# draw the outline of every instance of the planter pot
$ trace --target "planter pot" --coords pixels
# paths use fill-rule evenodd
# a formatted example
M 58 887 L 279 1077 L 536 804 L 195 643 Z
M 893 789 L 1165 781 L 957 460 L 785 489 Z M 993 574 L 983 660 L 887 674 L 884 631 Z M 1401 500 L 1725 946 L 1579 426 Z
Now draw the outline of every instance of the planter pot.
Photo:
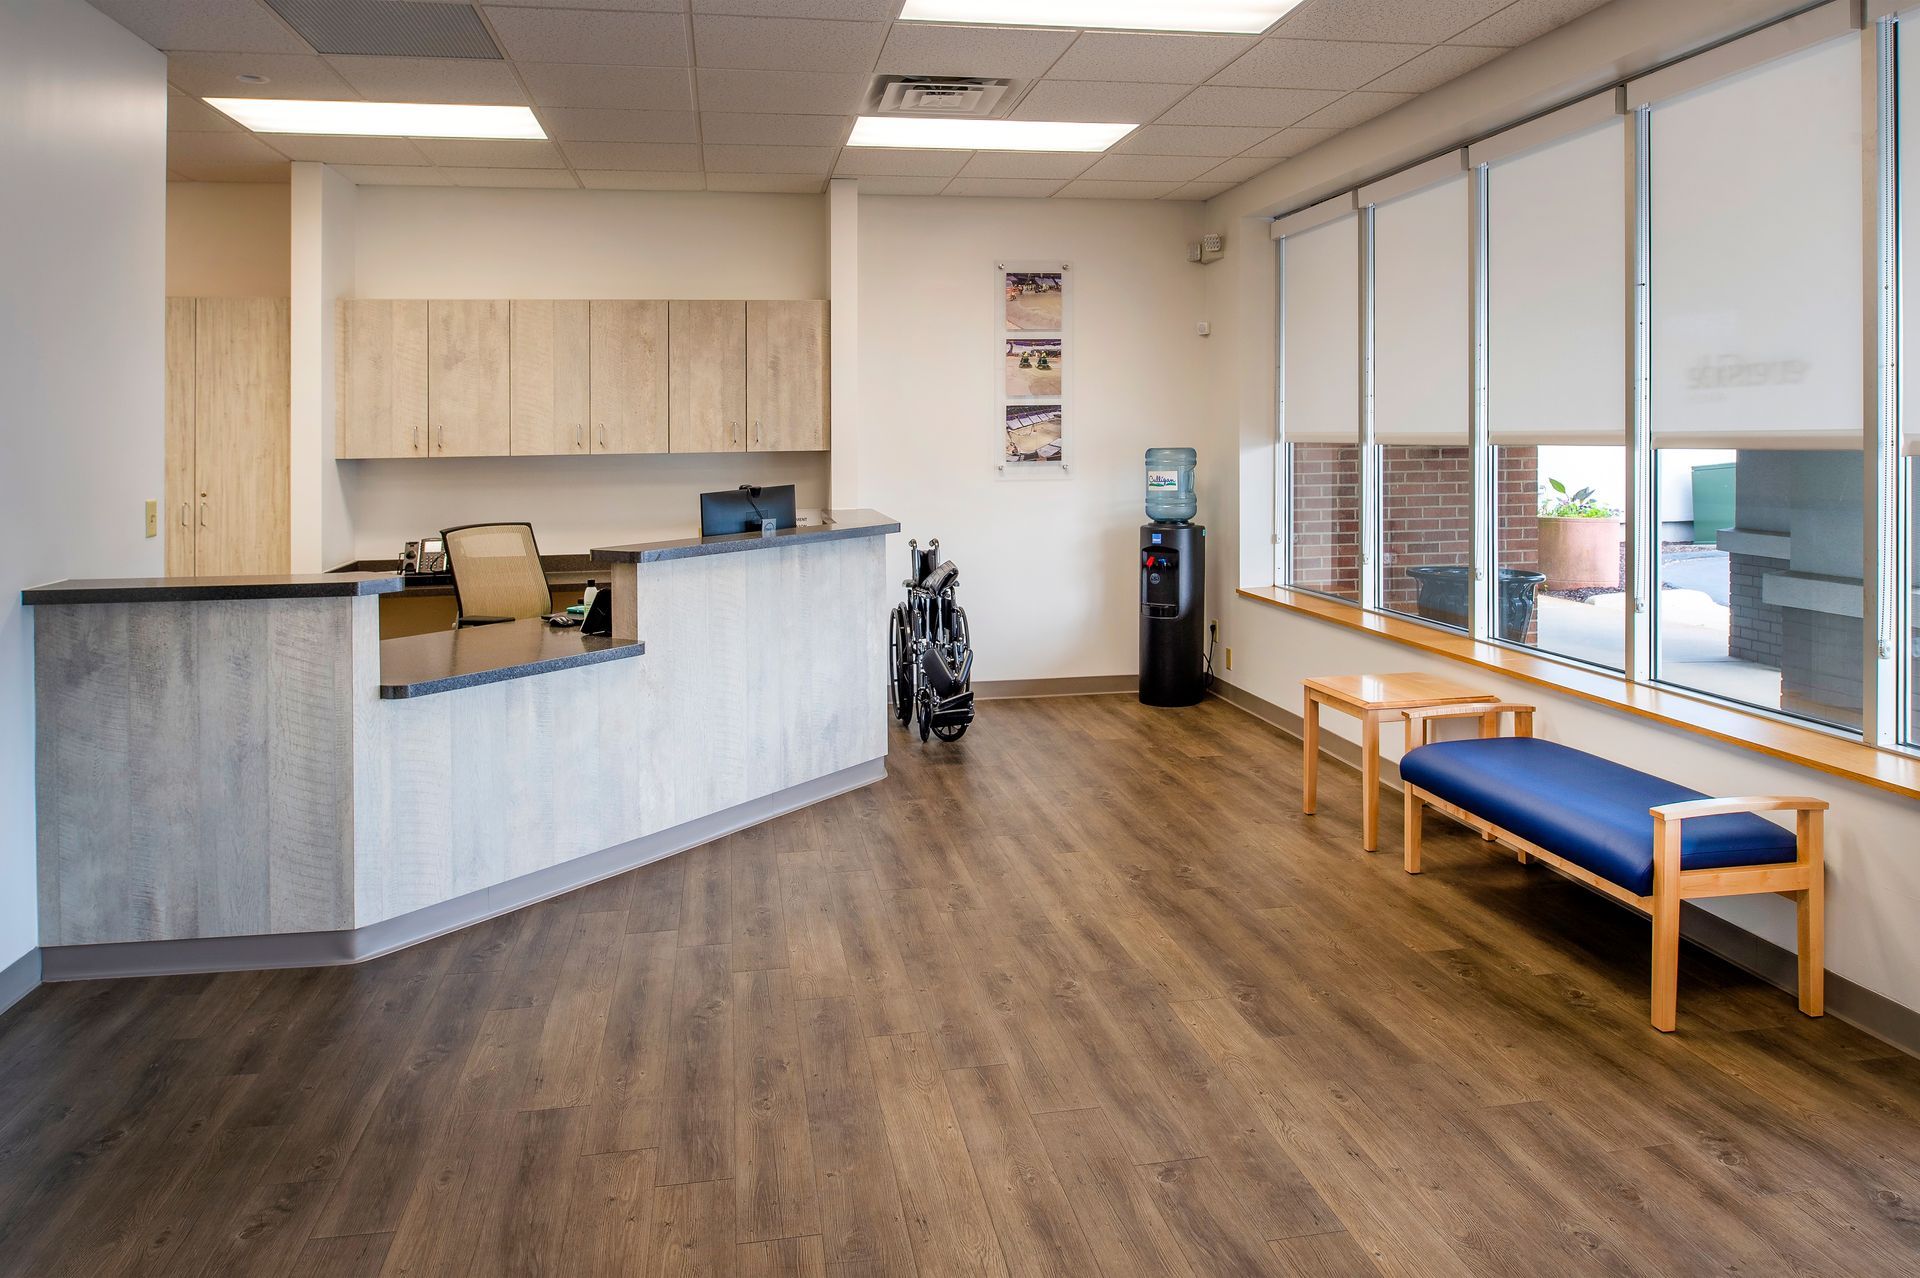
M 1420 617 L 1463 629 L 1469 625 L 1471 570 L 1464 565 L 1413 566 L 1405 571 L 1418 583 L 1416 611 Z M 1504 568 L 1499 571 L 1499 636 L 1513 642 L 1525 642 L 1535 605 L 1535 593 L 1544 578 L 1540 573 Z
M 1538 566 L 1547 578 L 1545 585 L 1550 591 L 1594 588 L 1620 589 L 1622 522 L 1619 518 L 1562 518 L 1542 516 L 1538 518 Z

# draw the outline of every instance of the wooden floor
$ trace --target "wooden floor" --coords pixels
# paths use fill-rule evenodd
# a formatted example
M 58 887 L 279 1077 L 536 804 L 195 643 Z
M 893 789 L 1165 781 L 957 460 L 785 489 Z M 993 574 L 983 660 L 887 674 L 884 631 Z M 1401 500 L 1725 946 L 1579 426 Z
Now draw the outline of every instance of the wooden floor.
M 1004 1275 L 1913 1274 L 1920 1270 L 1920 1063 L 1834 1020 L 1802 1019 L 1789 997 L 1695 951 L 1683 956 L 1680 1034 L 1647 1027 L 1647 924 L 1591 894 L 1433 820 L 1423 879 L 1357 849 L 1358 784 L 1344 771 L 1323 779 L 1321 816 L 1297 814 L 1299 748 L 1224 704 L 1164 712 L 1108 697 L 993 703 L 957 746 L 896 738 L 887 782 L 575 894 L 361 967 L 45 986 L 0 1021 L 0 1272 L 22 1275 Z

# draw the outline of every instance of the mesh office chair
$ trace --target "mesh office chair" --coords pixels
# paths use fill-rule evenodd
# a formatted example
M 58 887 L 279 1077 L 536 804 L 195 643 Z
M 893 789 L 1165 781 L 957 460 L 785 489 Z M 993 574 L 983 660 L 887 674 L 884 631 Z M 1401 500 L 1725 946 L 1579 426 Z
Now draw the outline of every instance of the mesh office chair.
M 453 581 L 457 611 L 456 626 L 475 626 L 543 616 L 552 611 L 552 599 L 530 523 L 492 523 L 450 528 L 442 531 Z

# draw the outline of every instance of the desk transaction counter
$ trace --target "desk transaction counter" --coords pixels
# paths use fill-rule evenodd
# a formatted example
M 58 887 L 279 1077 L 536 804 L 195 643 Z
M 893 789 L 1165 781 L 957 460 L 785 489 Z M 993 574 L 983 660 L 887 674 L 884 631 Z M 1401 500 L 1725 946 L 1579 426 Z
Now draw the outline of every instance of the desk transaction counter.
M 873 511 L 839 511 L 817 527 L 597 549 L 616 590 L 612 638 L 588 638 L 529 622 L 380 641 L 378 599 L 403 585 L 391 573 L 61 582 L 22 593 L 34 607 L 40 931 L 47 979 L 356 962 L 586 884 L 883 777 L 887 743 L 884 536 L 900 526 Z

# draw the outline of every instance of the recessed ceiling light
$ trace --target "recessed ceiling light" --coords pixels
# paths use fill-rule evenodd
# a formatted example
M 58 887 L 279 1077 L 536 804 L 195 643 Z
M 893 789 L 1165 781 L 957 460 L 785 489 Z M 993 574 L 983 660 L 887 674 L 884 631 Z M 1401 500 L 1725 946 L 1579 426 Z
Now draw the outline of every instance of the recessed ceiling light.
M 530 109 L 522 106 L 505 106 L 209 97 L 205 101 L 254 132 L 271 133 L 438 138 L 544 139 L 546 135 Z
M 1031 0 L 907 0 L 900 20 L 947 23 L 1254 34 L 1262 33 L 1303 0 L 1050 0 L 1042 5 Z
M 1103 152 L 1138 127 L 1132 124 L 1026 121 L 994 119 L 953 119 L 880 116 L 858 117 L 847 146 L 955 150 L 1068 152 Z

